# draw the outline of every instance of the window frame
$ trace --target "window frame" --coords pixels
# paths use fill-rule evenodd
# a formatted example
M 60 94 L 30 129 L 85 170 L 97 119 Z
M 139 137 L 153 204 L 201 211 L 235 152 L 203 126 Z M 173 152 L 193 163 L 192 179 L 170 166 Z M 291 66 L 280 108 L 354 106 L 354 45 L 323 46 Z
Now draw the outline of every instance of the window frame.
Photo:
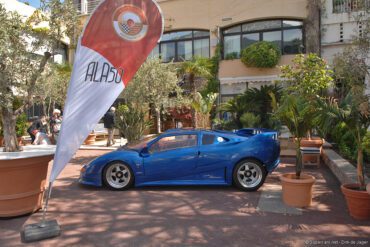
M 282 55 L 295 55 L 293 54 L 284 53 L 284 31 L 286 30 L 299 29 L 302 31 L 302 45 L 305 47 L 306 38 L 304 20 L 298 19 L 293 19 L 280 18 L 276 19 L 267 19 L 257 20 L 249 22 L 245 22 L 230 26 L 224 27 L 222 29 L 222 42 L 223 46 L 222 53 L 222 57 L 224 60 L 227 54 L 225 54 L 225 37 L 239 35 L 240 37 L 240 43 L 239 58 L 241 51 L 245 48 L 242 48 L 243 44 L 243 35 L 249 34 L 253 34 L 258 33 L 259 35 L 259 41 L 263 41 L 263 33 L 268 32 L 277 31 L 281 31 L 280 49 Z M 264 21 L 280 21 L 280 27 L 278 28 L 270 28 L 258 30 L 248 31 L 243 31 L 242 25 L 247 24 L 259 22 L 263 22 Z M 284 21 L 297 21 L 302 22 L 302 24 L 297 26 L 292 26 L 290 27 L 284 26 Z M 240 26 L 240 32 L 229 33 L 225 33 L 226 30 L 237 27 L 238 26 Z M 304 49 L 300 52 L 304 53 Z
M 147 147 L 148 151 L 151 155 L 156 154 L 158 154 L 171 151 L 184 149 L 185 148 L 197 148 L 199 145 L 199 135 L 196 133 L 182 133 L 178 134 L 162 136 L 155 140 Z M 195 136 L 195 144 L 194 146 L 178 147 L 173 149 L 169 149 L 155 152 L 151 151 L 151 148 L 156 144 L 162 140 L 162 139 L 170 137 L 175 137 L 178 136 Z
M 192 33 L 192 37 L 188 38 L 184 38 L 172 40 L 161 41 L 156 45 L 158 45 L 159 57 L 162 58 L 162 44 L 171 43 L 175 43 L 175 51 L 174 62 L 182 62 L 187 60 L 181 60 L 179 57 L 178 47 L 178 43 L 181 42 L 191 41 L 192 43 L 192 57 L 194 57 L 194 42 L 195 40 L 199 40 L 208 39 L 208 51 L 209 57 L 207 58 L 210 58 L 211 52 L 210 36 L 210 32 L 209 30 L 199 29 L 186 29 L 182 30 L 175 30 L 168 32 L 164 33 L 163 35 L 171 33 L 189 31 L 193 32 Z M 197 32 L 195 31 L 208 32 L 208 36 L 199 37 L 195 37 L 194 32 Z M 165 63 L 171 62 L 169 61 L 162 61 Z

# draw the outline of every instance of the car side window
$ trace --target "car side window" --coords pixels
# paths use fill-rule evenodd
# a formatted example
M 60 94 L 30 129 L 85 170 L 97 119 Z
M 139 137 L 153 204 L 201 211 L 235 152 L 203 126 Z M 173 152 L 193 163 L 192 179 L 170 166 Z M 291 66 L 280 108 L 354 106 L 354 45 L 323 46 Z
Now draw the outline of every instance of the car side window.
M 164 137 L 159 140 L 150 147 L 149 150 L 150 153 L 155 153 L 160 152 L 177 149 L 182 148 L 186 148 L 190 147 L 197 146 L 197 135 L 173 135 L 175 136 L 170 136 Z
M 229 140 L 223 137 L 218 136 L 210 134 L 203 134 L 202 139 L 202 145 L 209 145 L 223 143 L 228 141 Z

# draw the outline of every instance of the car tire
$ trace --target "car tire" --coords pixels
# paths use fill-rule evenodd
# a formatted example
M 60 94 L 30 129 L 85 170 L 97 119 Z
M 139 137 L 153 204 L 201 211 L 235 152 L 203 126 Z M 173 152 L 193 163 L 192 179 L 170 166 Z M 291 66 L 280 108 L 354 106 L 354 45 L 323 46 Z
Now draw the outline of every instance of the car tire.
M 102 176 L 103 180 L 105 186 L 112 190 L 125 190 L 131 187 L 132 187 L 134 180 L 134 175 L 131 168 L 126 164 L 122 162 L 113 162 L 109 164 L 104 168 Z
M 235 167 L 233 173 L 233 182 L 235 186 L 244 191 L 255 191 L 259 189 L 263 184 L 267 176 L 267 172 L 264 166 L 259 162 L 255 160 L 250 159 L 246 159 L 239 162 Z

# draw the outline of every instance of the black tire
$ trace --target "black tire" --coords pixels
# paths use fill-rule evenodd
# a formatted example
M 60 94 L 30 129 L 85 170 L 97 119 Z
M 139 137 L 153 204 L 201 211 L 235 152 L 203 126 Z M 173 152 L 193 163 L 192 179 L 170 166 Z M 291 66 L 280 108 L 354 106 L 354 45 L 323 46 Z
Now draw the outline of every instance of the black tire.
M 245 159 L 236 164 L 233 173 L 233 182 L 235 186 L 244 191 L 255 191 L 259 189 L 263 184 L 266 178 L 267 172 L 264 166 L 259 162 L 255 160 L 251 159 Z
M 109 164 L 103 169 L 103 172 L 102 177 L 104 185 L 108 188 L 112 190 L 126 190 L 133 186 L 134 180 L 134 175 L 130 166 L 122 162 L 117 161 Z

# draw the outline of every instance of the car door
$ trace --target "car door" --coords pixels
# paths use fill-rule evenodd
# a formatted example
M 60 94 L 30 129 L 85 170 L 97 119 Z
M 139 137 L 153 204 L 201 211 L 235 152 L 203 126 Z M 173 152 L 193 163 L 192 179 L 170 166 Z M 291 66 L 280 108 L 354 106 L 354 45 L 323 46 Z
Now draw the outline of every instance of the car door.
M 175 180 L 192 180 L 191 176 L 194 174 L 198 158 L 198 138 L 197 134 L 178 134 L 174 135 L 168 135 L 161 138 L 156 142 L 152 144 L 148 148 L 148 156 L 143 158 L 145 173 L 145 181 L 152 181 Z
M 230 148 L 231 148 L 229 144 L 230 140 L 226 138 L 216 135 L 212 133 L 202 133 L 199 149 L 199 153 L 197 165 L 197 169 L 200 175 L 201 179 L 206 180 L 221 181 L 225 181 L 226 172 L 226 168 L 230 163 L 230 154 L 231 156 Z

